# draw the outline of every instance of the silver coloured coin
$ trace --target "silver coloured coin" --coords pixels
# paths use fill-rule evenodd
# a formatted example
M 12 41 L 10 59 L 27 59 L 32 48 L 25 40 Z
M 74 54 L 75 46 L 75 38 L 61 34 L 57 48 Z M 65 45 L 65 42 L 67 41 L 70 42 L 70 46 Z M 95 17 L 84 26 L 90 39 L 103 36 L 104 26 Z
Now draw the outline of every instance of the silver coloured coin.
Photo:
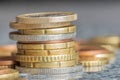
M 10 39 L 18 41 L 43 41 L 56 40 L 68 39 L 73 38 L 76 36 L 76 32 L 67 34 L 63 34 L 51 35 L 22 35 L 17 33 L 19 32 L 11 32 L 9 36 L 10 38 Z
M 16 66 L 16 68 L 20 73 L 24 73 L 35 74 L 45 74 L 43 75 L 48 74 L 63 74 L 68 73 L 79 72 L 83 72 L 83 67 L 81 65 L 76 65 L 76 66 L 61 68 L 39 68 L 41 69 L 37 68 L 32 68 L 20 67 Z

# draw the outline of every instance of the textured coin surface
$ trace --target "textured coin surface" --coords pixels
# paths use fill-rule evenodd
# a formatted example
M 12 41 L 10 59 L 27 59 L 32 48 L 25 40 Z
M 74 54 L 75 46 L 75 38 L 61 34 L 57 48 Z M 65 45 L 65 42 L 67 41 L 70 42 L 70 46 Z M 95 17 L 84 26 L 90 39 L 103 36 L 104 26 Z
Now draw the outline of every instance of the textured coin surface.
M 64 61 L 72 60 L 77 58 L 77 54 L 68 54 L 66 55 L 61 55 L 47 56 L 32 56 L 20 55 L 16 55 L 16 61 L 25 62 L 51 62 Z

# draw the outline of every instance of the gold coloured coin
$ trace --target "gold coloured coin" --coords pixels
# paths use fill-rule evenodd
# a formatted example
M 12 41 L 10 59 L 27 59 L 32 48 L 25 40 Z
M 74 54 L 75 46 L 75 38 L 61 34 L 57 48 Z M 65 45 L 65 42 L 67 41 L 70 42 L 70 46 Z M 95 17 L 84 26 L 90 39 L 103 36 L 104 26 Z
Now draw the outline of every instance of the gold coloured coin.
M 62 49 L 48 50 L 18 50 L 18 54 L 23 55 L 28 55 L 31 56 L 29 55 L 34 56 L 43 56 L 54 55 L 58 55 L 71 54 L 75 53 L 75 52 L 74 48 L 65 48 L 67 49 Z
M 25 62 L 52 62 L 61 61 L 65 61 L 72 60 L 77 58 L 77 54 L 74 53 L 74 54 L 61 55 L 47 56 L 32 56 L 20 55 L 16 55 L 16 61 Z
M 26 62 L 17 62 L 21 64 L 18 64 L 22 67 L 36 68 L 55 68 L 64 67 L 68 67 L 73 66 L 77 64 L 77 60 L 69 60 L 71 61 L 67 61 L 53 62 L 42 62 L 42 63 L 40 62 L 38 63 L 39 62 L 35 63 L 28 62 L 30 63 Z
M 43 28 L 45 29 L 48 28 L 46 29 L 50 28 L 54 28 L 67 27 L 71 25 L 70 22 L 64 22 L 58 23 L 54 23 L 40 24 L 27 24 L 14 22 L 10 22 L 10 28 L 15 29 L 21 30 L 22 29 L 26 30 L 29 29 L 42 29 Z
M 70 48 L 74 47 L 74 41 L 70 41 L 68 42 L 54 43 L 44 44 L 36 43 L 38 44 L 34 43 L 27 43 L 29 44 L 19 43 L 17 45 L 18 49 L 32 49 L 35 50 L 33 49 L 38 50 L 36 49 L 42 50 L 46 50 L 57 49 L 61 49 Z
M 95 37 L 90 39 L 90 42 L 97 44 L 108 44 L 114 46 L 114 47 L 118 47 L 120 42 L 120 37 L 118 36 L 98 36 L 100 37 Z
M 19 15 L 16 17 L 16 21 L 19 23 L 32 24 L 48 23 L 65 22 L 69 22 L 72 21 L 77 20 L 77 14 L 72 12 L 42 12 L 40 13 L 35 13 L 27 14 Z
M 9 69 L 2 69 L 4 70 L 0 70 L 0 80 L 16 80 L 19 76 L 19 72 L 17 70 Z
M 101 47 L 97 46 L 92 46 L 88 45 L 90 46 L 83 46 L 79 49 L 78 53 L 79 51 L 79 63 L 83 65 L 84 66 L 92 66 L 90 67 L 95 66 L 99 66 L 103 65 L 108 64 L 111 58 L 111 53 L 109 53 L 109 51 Z
M 48 34 L 46 35 L 53 34 L 58 34 L 71 33 L 75 32 L 76 28 L 74 25 L 71 25 L 67 27 L 54 28 L 46 29 L 32 29 L 22 30 L 24 29 L 18 30 L 20 34 L 26 34 L 37 35 L 41 35 Z
M 84 67 L 83 70 L 84 68 L 84 72 L 97 72 L 105 70 L 105 66 L 96 66 L 92 67 Z
M 108 60 L 103 60 L 99 61 L 95 60 L 97 61 L 80 61 L 79 63 L 85 67 L 91 67 L 98 66 L 102 66 L 108 64 Z
M 14 68 L 14 66 L 13 65 L 9 65 L 7 66 L 0 66 L 0 70 L 3 69 Z

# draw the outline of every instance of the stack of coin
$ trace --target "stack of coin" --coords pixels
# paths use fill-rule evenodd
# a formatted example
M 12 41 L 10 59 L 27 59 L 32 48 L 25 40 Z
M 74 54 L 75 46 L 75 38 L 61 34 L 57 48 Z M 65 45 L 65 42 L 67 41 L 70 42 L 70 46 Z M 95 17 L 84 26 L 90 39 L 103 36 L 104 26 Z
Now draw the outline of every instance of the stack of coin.
M 0 80 L 24 80 L 26 79 L 19 78 L 19 72 L 17 70 L 9 69 L 3 69 L 1 70 L 0 71 Z
M 29 75 L 30 79 L 35 79 L 36 77 L 39 79 L 49 80 L 64 79 L 75 79 L 81 77 L 82 73 L 82 68 L 79 64 L 78 66 L 78 55 L 75 50 L 74 47 L 74 39 L 76 35 L 76 27 L 69 22 L 74 21 L 77 19 L 77 14 L 70 12 L 46 12 L 44 13 L 38 13 L 26 14 L 20 15 L 16 17 L 16 22 L 12 22 L 10 23 L 10 27 L 14 29 L 18 29 L 18 31 L 12 32 L 10 34 L 10 38 L 14 40 L 17 40 L 18 54 L 16 55 L 17 67 L 16 67 L 20 72 L 21 73 L 26 73 Z M 47 77 L 43 77 L 46 76 L 47 74 Z M 49 75 L 49 79 L 48 77 Z
M 0 69 L 10 68 L 14 68 L 14 62 L 15 64 L 14 59 L 13 55 L 18 52 L 17 51 L 16 45 L 3 45 L 5 46 L 0 46 Z
M 84 71 L 87 72 L 95 72 L 100 71 L 105 69 L 105 67 L 113 57 L 112 58 L 112 53 L 108 53 L 110 52 L 104 48 L 98 46 L 88 45 L 90 46 L 86 45 L 85 45 L 81 46 L 81 47 L 78 52 L 79 52 L 79 63 L 83 65 L 84 67 Z

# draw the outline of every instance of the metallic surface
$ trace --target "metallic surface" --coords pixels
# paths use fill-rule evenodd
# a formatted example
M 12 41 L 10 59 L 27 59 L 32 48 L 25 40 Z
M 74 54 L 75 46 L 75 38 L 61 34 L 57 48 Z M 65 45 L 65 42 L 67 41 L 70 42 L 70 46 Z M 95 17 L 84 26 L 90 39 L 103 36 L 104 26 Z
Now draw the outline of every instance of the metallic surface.
M 82 48 L 82 45 L 78 52 L 79 54 L 79 63 L 83 65 L 84 66 L 99 66 L 104 65 L 109 63 L 111 56 L 112 53 L 111 53 L 105 49 L 101 47 L 95 46 L 83 46 Z
M 78 54 L 68 54 L 66 55 L 61 55 L 47 56 L 34 56 L 20 55 L 16 55 L 16 61 L 25 62 L 52 62 L 63 61 L 67 61 L 71 60 L 76 59 L 77 55 Z
M 119 47 L 120 41 L 120 37 L 118 36 L 97 36 L 99 37 L 94 37 L 90 39 L 90 42 L 96 44 L 107 44 L 111 45 L 115 47 Z
M 76 33 L 65 34 L 51 35 L 21 35 L 16 32 L 12 32 L 10 33 L 10 37 L 12 40 L 23 41 L 45 41 L 54 40 L 67 39 L 74 38 L 76 35 Z
M 19 72 L 17 70 L 9 69 L 2 69 L 4 70 L 0 70 L 0 80 L 16 80 L 19 76 Z
M 67 67 L 73 66 L 77 64 L 78 62 L 76 59 L 74 60 L 67 61 L 55 62 L 45 62 L 41 63 L 43 62 L 36 63 L 32 63 L 28 62 L 30 63 L 26 62 L 17 62 L 21 64 L 18 65 L 22 67 L 35 68 L 54 68 Z
M 30 29 L 25 30 L 23 29 L 17 31 L 21 34 L 35 35 L 46 35 L 59 34 L 72 33 L 76 31 L 76 27 L 73 25 L 71 25 L 69 26 L 57 28 L 43 29 Z
M 28 41 L 30 42 L 26 41 L 21 41 L 17 43 L 23 43 L 24 45 L 24 43 L 28 44 L 26 43 L 31 44 L 48 44 L 61 43 L 72 41 L 74 40 L 71 38 L 67 39 L 55 40 L 43 41 Z
M 21 49 L 23 50 L 19 49 L 18 51 L 18 54 L 21 55 L 34 56 L 48 56 L 52 55 L 50 56 L 55 55 L 67 55 L 71 54 L 76 53 L 74 49 L 75 48 L 68 48 L 64 49 L 59 49 L 45 50 L 34 50 L 36 49 L 27 50 L 23 49 L 25 50 Z
M 84 68 L 84 72 L 97 72 L 105 70 L 105 66 L 96 66 L 92 67 L 84 67 L 83 70 Z
M 18 43 L 17 46 L 18 49 L 33 49 L 38 50 L 36 49 L 43 50 L 55 49 L 59 49 L 70 48 L 74 47 L 74 41 L 65 42 L 67 41 L 59 43 L 50 43 L 46 44 L 38 43 L 27 43 L 29 44 Z M 47 43 L 47 42 L 46 41 L 46 43 Z
M 58 23 L 54 23 L 40 24 L 27 24 L 14 22 L 10 22 L 10 28 L 15 29 L 19 29 L 19 30 L 23 29 L 27 30 L 25 29 L 34 29 L 38 28 L 36 29 L 47 28 L 53 28 L 66 27 L 70 25 L 70 22 L 66 22 Z
M 10 60 L 3 60 L 1 61 L 0 62 L 0 66 L 5 66 L 14 65 L 14 61 Z
M 16 17 L 16 21 L 19 23 L 34 24 L 44 23 L 48 23 L 63 22 L 68 22 L 72 21 L 77 20 L 77 14 L 76 13 L 68 12 L 42 12 L 40 13 L 35 13 L 27 14 L 19 15 Z
M 60 68 L 38 68 L 40 69 L 36 68 L 29 68 L 16 66 L 16 69 L 21 73 L 35 74 L 45 74 L 43 75 L 50 74 L 48 75 L 53 74 L 63 74 L 68 73 L 79 72 L 83 72 L 83 67 L 80 65 L 75 65 L 75 66 Z
M 39 75 L 41 74 L 36 75 L 32 75 L 24 73 L 20 73 L 20 76 L 27 78 L 29 80 L 79 80 L 79 78 L 82 78 L 83 72 L 75 72 L 73 73 L 63 74 L 49 75 Z

